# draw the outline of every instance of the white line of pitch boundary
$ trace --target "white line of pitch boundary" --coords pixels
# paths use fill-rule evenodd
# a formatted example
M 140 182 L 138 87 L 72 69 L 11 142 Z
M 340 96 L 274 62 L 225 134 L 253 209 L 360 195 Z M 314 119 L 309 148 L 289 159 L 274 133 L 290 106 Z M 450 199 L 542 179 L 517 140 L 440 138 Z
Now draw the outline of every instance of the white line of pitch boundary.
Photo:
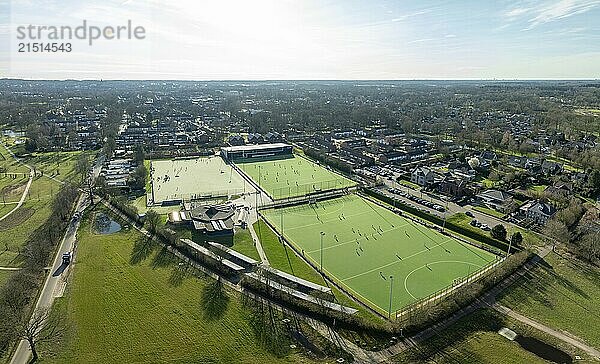
M 432 248 L 423 250 L 406 257 L 401 260 L 397 260 L 379 267 L 371 269 L 361 273 L 345 278 L 341 280 L 343 282 L 356 278 L 363 275 L 371 273 L 380 269 L 385 268 L 392 265 L 397 264 L 401 262 L 404 262 L 405 259 L 409 259 L 422 253 L 427 252 L 434 248 L 441 246 L 449 242 L 455 240 L 453 239 L 448 239 L 444 241 L 443 241 L 438 244 L 434 245 Z

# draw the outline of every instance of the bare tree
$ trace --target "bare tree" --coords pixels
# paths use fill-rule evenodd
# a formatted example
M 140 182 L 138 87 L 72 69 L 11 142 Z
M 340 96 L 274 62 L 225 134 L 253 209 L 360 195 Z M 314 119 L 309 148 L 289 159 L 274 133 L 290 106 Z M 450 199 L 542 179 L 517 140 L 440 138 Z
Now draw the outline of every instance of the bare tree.
M 570 242 L 571 235 L 566 225 L 562 222 L 555 218 L 551 218 L 546 224 L 544 228 L 544 232 L 553 242 L 553 251 L 557 243 L 561 243 L 566 244 Z
M 78 158 L 76 162 L 75 169 L 76 173 L 80 176 L 81 180 L 82 184 L 83 183 L 91 167 L 91 164 L 88 155 L 84 153 L 82 153 Z
M 58 340 L 63 336 L 67 328 L 66 319 L 63 314 L 56 312 L 52 313 L 51 306 L 36 309 L 30 318 L 20 312 L 14 314 L 19 316 L 15 319 L 14 336 L 17 339 L 23 339 L 27 341 L 32 352 L 32 362 L 36 362 L 38 358 L 37 345 L 44 342 L 50 342 Z

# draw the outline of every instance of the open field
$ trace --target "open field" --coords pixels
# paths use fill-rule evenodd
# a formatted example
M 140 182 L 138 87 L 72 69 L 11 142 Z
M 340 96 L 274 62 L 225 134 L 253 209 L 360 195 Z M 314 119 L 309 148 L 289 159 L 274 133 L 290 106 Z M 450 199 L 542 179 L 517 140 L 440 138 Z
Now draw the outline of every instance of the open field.
M 21 262 L 18 252 L 21 246 L 23 246 L 31 233 L 45 222 L 51 212 L 50 206 L 53 196 L 60 190 L 60 184 L 44 176 L 35 178 L 32 183 L 29 194 L 22 206 L 8 217 L 0 222 L 0 259 L 0 266 L 19 266 Z M 0 214 L 2 216 L 11 210 L 15 205 L 8 204 L 0 209 Z M 8 251 L 5 251 L 5 245 L 8 245 Z
M 86 151 L 87 152 L 76 151 L 71 152 L 60 152 L 34 153 L 24 161 L 33 167 L 38 171 L 42 171 L 46 175 L 54 177 L 62 181 L 67 181 L 78 182 L 79 177 L 75 170 L 76 163 L 80 155 L 85 154 L 87 155 L 91 165 L 94 161 L 94 152 Z
M 1 144 L 0 147 L 0 203 L 5 202 L 13 202 L 19 200 L 27 182 L 29 177 L 29 169 L 22 164 L 17 162 Z
M 243 162 L 245 161 L 236 162 L 236 165 L 247 175 L 251 178 L 274 199 L 280 199 L 305 195 L 314 192 L 335 189 L 339 189 L 356 185 L 356 183 L 307 159 L 293 155 L 291 158 Z
M 0 170 L 5 169 L 7 173 L 22 173 L 29 174 L 29 169 L 20 163 L 19 163 L 9 154 L 8 150 L 6 150 L 4 146 L 0 145 Z
M 454 280 L 465 277 L 494 262 L 496 256 L 415 223 L 356 195 L 348 196 L 319 202 L 315 205 L 301 205 L 263 211 L 263 215 L 316 266 L 320 266 L 322 253 L 322 264 L 324 272 L 382 313 L 388 312 L 390 303 L 390 285 L 393 291 L 391 308 L 393 312 L 452 284 Z M 319 249 L 322 231 L 323 250 Z
M 177 261 L 157 247 L 147 254 L 147 259 L 135 264 L 141 251 L 135 248 L 138 233 L 132 230 L 106 235 L 98 235 L 90 231 L 90 224 L 85 222 L 79 230 L 79 248 L 75 261 L 72 281 L 64 298 L 57 299 L 57 309 L 67 313 L 72 326 L 65 338 L 52 346 L 45 346 L 41 354 L 42 362 L 49 363 L 79 362 L 84 363 L 281 363 L 310 361 L 293 350 L 282 357 L 272 355 L 260 346 L 247 318 L 248 312 L 242 305 L 237 293 L 227 291 L 228 298 L 221 311 L 209 313 L 201 301 L 206 285 L 213 280 L 195 278 L 186 265 L 178 266 Z
M 10 275 L 14 273 L 13 271 L 5 270 L 0 270 L 0 287 L 4 286 L 5 282 L 7 281 L 10 276 Z
M 529 271 L 527 275 L 501 297 L 501 303 L 514 310 L 553 328 L 567 332 L 578 337 L 593 347 L 600 347 L 600 333 L 598 329 L 600 325 L 600 269 L 588 265 L 578 261 L 571 257 L 564 258 L 555 253 L 551 253 L 533 270 Z
M 483 363 L 548 363 L 546 361 L 534 354 L 522 348 L 517 342 L 509 340 L 497 333 L 500 328 L 507 327 L 513 330 L 520 335 L 535 338 L 566 352 L 572 357 L 579 354 L 582 358 L 582 362 L 589 362 L 593 360 L 577 349 L 535 329 L 497 313 L 491 309 L 481 309 L 461 319 L 456 323 L 414 347 L 393 358 L 394 363 Z
M 222 157 L 203 158 L 179 160 L 155 160 L 151 161 L 150 175 L 152 183 L 152 193 L 155 205 L 166 201 L 207 197 L 239 194 L 244 192 L 245 182 L 242 177 L 223 161 Z

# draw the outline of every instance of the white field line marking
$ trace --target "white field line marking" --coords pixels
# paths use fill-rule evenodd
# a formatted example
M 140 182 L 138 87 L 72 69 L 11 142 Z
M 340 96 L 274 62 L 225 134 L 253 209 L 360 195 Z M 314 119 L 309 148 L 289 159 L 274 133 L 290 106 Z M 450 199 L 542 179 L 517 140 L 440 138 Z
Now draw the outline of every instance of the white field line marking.
M 407 281 L 410 275 L 419 270 L 429 265 L 431 265 L 439 263 L 459 263 L 476 266 L 476 267 L 481 268 L 484 266 L 480 265 L 471 262 L 459 261 L 435 261 L 414 269 L 406 275 L 404 282 L 404 288 L 407 293 L 414 299 L 419 299 L 416 297 L 408 290 L 407 285 Z
M 425 249 L 423 250 L 413 254 L 406 257 L 403 257 L 402 260 L 397 260 L 379 267 L 371 269 L 361 273 L 342 279 L 343 282 L 353 279 L 366 274 L 371 273 L 380 269 L 385 268 L 389 266 L 403 262 L 407 259 L 409 259 L 422 253 L 431 251 L 433 249 L 441 246 L 446 243 L 455 240 L 453 239 L 449 239 L 444 241 L 443 241 L 429 249 Z
M 360 240 L 364 240 L 366 241 L 367 234 L 365 234 L 361 237 L 356 239 L 350 240 L 333 245 L 329 246 L 323 248 L 324 251 L 333 248 L 348 244 L 353 243 Z M 408 223 L 403 225 L 402 225 L 392 228 L 388 230 L 384 230 L 382 234 L 384 234 L 409 225 Z M 320 249 L 315 249 L 315 250 L 307 252 L 309 254 L 317 252 L 320 252 Z M 371 234 L 371 236 L 373 235 L 375 234 Z
M 317 223 L 308 224 L 306 225 L 302 225 L 290 228 L 285 228 L 286 231 L 307 228 L 307 227 L 321 225 L 330 222 L 339 221 L 343 221 L 336 217 L 335 219 L 323 220 Z M 368 210 L 363 212 L 359 213 L 350 215 L 347 216 L 349 217 L 354 217 L 369 214 Z M 273 214 L 274 218 L 277 214 Z M 285 223 L 285 217 L 284 219 L 284 225 Z

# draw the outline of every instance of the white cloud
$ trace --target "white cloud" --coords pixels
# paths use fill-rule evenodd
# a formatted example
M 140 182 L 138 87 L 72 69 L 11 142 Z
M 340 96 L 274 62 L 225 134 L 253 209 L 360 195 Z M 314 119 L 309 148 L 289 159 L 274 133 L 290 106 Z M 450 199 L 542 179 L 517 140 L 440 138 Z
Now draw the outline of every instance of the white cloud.
M 527 29 L 532 29 L 537 26 L 546 23 L 584 13 L 600 5 L 600 0 L 559 0 L 540 7 L 533 12 L 534 17 L 529 20 L 530 25 Z

